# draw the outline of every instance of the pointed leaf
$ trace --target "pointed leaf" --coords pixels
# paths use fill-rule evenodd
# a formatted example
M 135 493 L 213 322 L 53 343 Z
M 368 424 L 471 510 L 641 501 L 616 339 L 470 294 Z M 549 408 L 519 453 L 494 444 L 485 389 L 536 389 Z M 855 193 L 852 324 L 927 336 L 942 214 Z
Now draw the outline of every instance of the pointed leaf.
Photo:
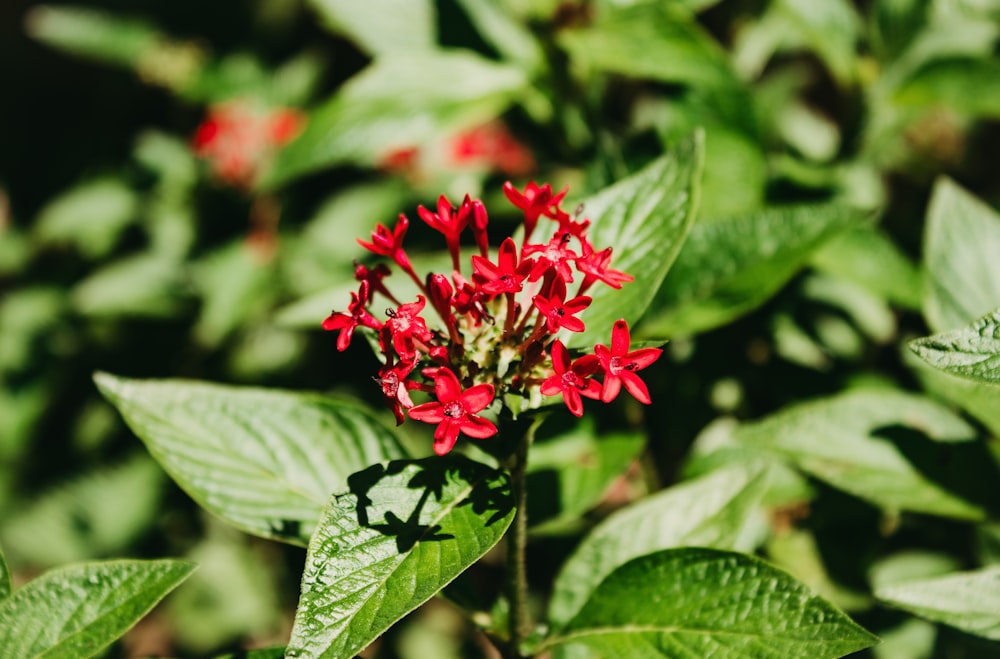
M 121 636 L 169 592 L 188 577 L 195 567 L 194 563 L 172 560 L 138 561 L 134 559 L 82 564 L 49 571 L 17 590 L 0 604 L 0 643 L 4 656 L 24 658 L 77 659 L 93 656 Z
M 650 317 L 643 321 L 642 331 L 644 335 L 663 337 L 696 333 L 722 325 L 760 305 L 770 297 L 800 269 L 815 250 L 835 235 L 860 222 L 864 215 L 857 210 L 833 204 L 825 204 L 766 209 L 727 220 L 695 223 L 677 259 L 650 307 Z
M 750 549 L 742 545 L 748 517 L 760 503 L 766 487 L 765 474 L 758 469 L 738 466 L 718 470 L 698 479 L 682 483 L 631 505 L 610 516 L 590 533 L 564 565 L 556 579 L 549 609 L 550 622 L 556 626 L 567 623 L 580 609 L 600 582 L 615 569 L 635 557 L 664 549 L 687 545 Z
M 996 257 L 1000 250 L 1000 217 L 995 211 L 948 179 L 941 178 L 935 186 L 928 211 L 924 243 L 927 278 L 924 299 L 924 315 L 932 329 L 939 332 L 963 327 L 1000 306 L 1000 260 Z
M 330 29 L 347 37 L 369 55 L 376 56 L 397 52 L 410 53 L 431 48 L 436 40 L 436 19 L 434 3 L 429 0 L 369 0 L 359 3 L 352 0 L 309 0 L 308 4 L 319 14 L 322 20 Z
M 913 105 L 937 108 L 944 107 L 951 111 L 992 119 L 1000 118 L 1000 62 L 995 58 L 951 57 L 932 60 L 910 75 L 897 91 L 894 100 L 903 105 Z
M 793 461 L 800 469 L 833 486 L 892 510 L 908 510 L 966 519 L 978 519 L 984 515 L 983 509 L 957 492 L 966 476 L 945 471 L 946 466 L 961 454 L 961 442 L 975 438 L 975 430 L 946 408 L 925 398 L 892 390 L 859 390 L 790 407 L 759 421 L 745 424 L 735 430 L 734 437 L 741 443 L 770 451 Z M 974 441 L 966 445 L 974 449 Z
M 504 474 L 457 454 L 443 458 L 392 462 L 386 467 L 378 465 L 350 477 L 350 494 L 334 497 L 310 544 L 302 581 L 302 592 L 286 657 L 303 658 L 349 658 L 369 644 L 394 622 L 435 594 L 497 543 L 515 515 L 509 481 Z
M 992 384 L 1000 384 L 1000 309 L 981 318 L 968 327 L 911 341 L 909 347 L 932 366 L 948 373 L 970 379 Z
M 313 113 L 302 135 L 283 149 L 261 185 L 272 187 L 321 168 L 347 162 L 370 166 L 378 163 L 394 150 L 417 146 L 499 116 L 525 88 L 527 81 L 523 72 L 516 68 L 496 63 L 468 51 L 435 51 L 398 53 L 381 57 L 342 86 L 337 94 Z
M 344 491 L 348 475 L 370 465 L 406 455 L 394 435 L 356 404 L 315 395 L 217 385 L 179 380 L 132 380 L 99 373 L 94 378 L 105 397 L 117 407 L 125 420 L 167 472 L 203 507 L 243 530 L 256 535 L 305 545 L 332 491 Z
M 789 575 L 752 556 L 711 549 L 689 548 L 662 551 L 637 558 L 616 569 L 600 584 L 582 609 L 558 635 L 544 645 L 569 643 L 586 645 L 603 656 L 630 659 L 689 657 L 747 657 L 782 659 L 789 657 L 839 657 L 875 644 L 879 640 Z
M 924 580 L 896 583 L 876 589 L 875 596 L 894 607 L 908 611 L 918 616 L 954 627 L 975 635 L 1000 641 L 1000 567 L 992 566 L 979 570 L 956 573 Z
M 595 343 L 608 343 L 614 321 L 624 317 L 631 325 L 642 316 L 678 254 L 691 226 L 696 207 L 703 152 L 703 133 L 698 131 L 676 144 L 662 156 L 635 174 L 605 189 L 583 202 L 585 216 L 591 219 L 590 239 L 596 249 L 613 248 L 611 267 L 634 276 L 634 281 L 623 284 L 622 289 L 614 289 L 599 282 L 588 292 L 594 300 L 580 316 L 587 326 L 585 332 L 572 334 L 567 341 L 569 347 L 592 348 Z

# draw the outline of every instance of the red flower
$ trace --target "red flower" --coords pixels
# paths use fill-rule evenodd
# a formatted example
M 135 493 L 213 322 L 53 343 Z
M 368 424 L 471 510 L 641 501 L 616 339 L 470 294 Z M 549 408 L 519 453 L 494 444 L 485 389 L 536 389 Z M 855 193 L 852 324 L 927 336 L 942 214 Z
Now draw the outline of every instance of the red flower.
M 434 452 L 439 455 L 447 454 L 454 446 L 460 433 L 475 438 L 487 438 L 497 433 L 497 428 L 493 423 L 475 414 L 489 405 L 495 395 L 493 385 L 487 383 L 475 385 L 463 392 L 459 380 L 451 370 L 445 367 L 439 367 L 434 374 L 434 390 L 437 401 L 421 404 L 409 410 L 410 418 L 428 423 L 439 424 L 435 431 Z
M 398 305 L 399 303 L 384 285 L 383 280 L 392 273 L 384 263 L 378 263 L 372 269 L 355 261 L 355 267 L 354 276 L 357 281 L 367 281 L 371 290 L 372 300 L 375 293 L 379 293 Z
M 398 265 L 409 273 L 412 273 L 412 267 L 403 247 L 402 243 L 409 225 L 409 219 L 401 213 L 394 229 L 390 230 L 382 224 L 377 224 L 370 243 L 357 239 L 358 243 L 366 249 L 376 254 L 392 258 Z
M 417 301 L 400 305 L 397 309 L 388 311 L 389 317 L 385 324 L 386 330 L 390 336 L 393 347 L 401 358 L 405 360 L 412 360 L 416 358 L 415 339 L 425 344 L 433 340 L 434 336 L 427 326 L 425 320 L 419 315 L 427 303 L 423 295 L 417 295 Z
M 561 341 L 556 340 L 551 347 L 552 362 L 555 374 L 543 381 L 540 389 L 542 394 L 549 396 L 557 395 L 561 393 L 570 412 L 578 417 L 583 415 L 582 395 L 595 400 L 601 398 L 601 385 L 590 377 L 601 367 L 598 358 L 594 355 L 585 355 L 570 363 L 569 352 Z
M 496 295 L 504 293 L 514 293 L 521 290 L 524 279 L 533 267 L 533 262 L 528 260 L 518 260 L 517 248 L 513 240 L 508 236 L 500 246 L 497 265 L 485 258 L 477 255 L 472 256 L 473 271 L 473 278 L 480 290 L 491 295 Z
M 533 282 L 539 279 L 551 267 L 565 283 L 573 282 L 573 274 L 569 263 L 579 258 L 577 254 L 568 248 L 572 235 L 567 232 L 558 232 L 544 245 L 539 244 L 525 245 L 523 255 L 539 254 L 533 270 L 529 274 L 528 279 Z
M 348 307 L 348 313 L 334 312 L 322 322 L 323 329 L 329 331 L 340 330 L 337 342 L 338 351 L 345 351 L 349 345 L 355 327 L 360 325 L 380 330 L 383 325 L 364 308 L 369 300 L 369 285 L 368 281 L 362 281 L 358 293 L 351 293 L 352 300 Z
M 583 245 L 583 255 L 576 260 L 577 269 L 585 275 L 580 290 L 584 291 L 597 280 L 602 281 L 613 288 L 620 289 L 622 284 L 633 281 L 633 277 L 623 272 L 609 268 L 613 248 L 609 247 L 596 253 L 586 240 Z
M 592 300 L 590 296 L 578 296 L 565 302 L 566 286 L 562 279 L 554 278 L 548 297 L 541 295 L 534 295 L 533 300 L 534 304 L 540 311 L 544 315 L 548 332 L 554 333 L 564 326 L 568 331 L 581 332 L 585 329 L 584 323 L 574 316 L 589 306 Z
M 375 379 L 381 387 L 386 404 L 392 411 L 395 417 L 397 425 L 401 425 L 404 420 L 402 409 L 404 407 L 408 409 L 414 406 L 408 392 L 409 388 L 416 388 L 421 385 L 407 381 L 407 377 L 412 371 L 417 363 L 415 359 L 407 361 L 401 361 L 394 364 L 390 361 L 381 368 L 378 375 Z
M 459 263 L 460 235 L 469 223 L 469 216 L 472 210 L 471 201 L 467 196 L 461 207 L 456 211 L 444 195 L 440 195 L 437 204 L 437 213 L 433 213 L 420 204 L 417 210 L 419 216 L 430 226 L 444 235 L 453 263 L 454 269 L 458 270 L 460 267 Z
M 546 184 L 540 187 L 533 181 L 529 182 L 525 188 L 523 193 L 519 191 L 508 181 L 503 185 L 503 191 L 511 203 L 523 211 L 525 216 L 525 242 L 529 239 L 537 223 L 538 218 L 543 215 L 550 217 L 556 217 L 558 206 L 568 191 L 566 190 L 554 195 L 550 185 Z
M 630 335 L 626 320 L 620 319 L 614 323 L 612 334 L 611 349 L 599 344 L 595 346 L 596 354 L 604 371 L 604 376 L 601 396 L 602 402 L 609 402 L 617 396 L 622 385 L 638 400 L 649 405 L 651 401 L 646 384 L 634 373 L 647 367 L 657 360 L 663 350 L 656 348 L 644 348 L 629 352 L 630 342 Z

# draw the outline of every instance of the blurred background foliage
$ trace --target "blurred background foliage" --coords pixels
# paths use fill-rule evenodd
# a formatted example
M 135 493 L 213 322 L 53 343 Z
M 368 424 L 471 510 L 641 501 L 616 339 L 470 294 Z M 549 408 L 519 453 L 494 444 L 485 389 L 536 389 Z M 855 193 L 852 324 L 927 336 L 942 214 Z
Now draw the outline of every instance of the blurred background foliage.
M 122 555 L 187 556 L 203 565 L 194 578 L 114 652 L 199 655 L 286 638 L 303 552 L 246 538 L 198 512 L 144 452 L 90 382 L 95 369 L 136 377 L 181 377 L 347 393 L 379 403 L 377 387 L 366 386 L 370 357 L 361 348 L 340 354 L 318 324 L 354 288 L 352 260 L 364 256 L 353 238 L 443 194 L 483 196 L 495 227 L 516 219 L 498 191 L 504 179 L 549 181 L 579 198 L 635 171 L 695 127 L 704 127 L 707 151 L 696 226 L 638 333 L 671 341 L 651 386 L 663 415 L 620 406 L 599 413 L 646 426 L 646 474 L 618 483 L 604 507 L 676 480 L 696 436 L 702 444 L 729 418 L 754 419 L 796 400 L 873 382 L 917 386 L 899 351 L 900 340 L 929 333 L 922 319 L 922 236 L 932 181 L 945 173 L 992 207 L 1000 202 L 993 158 L 1000 145 L 1000 3 L 995 0 L 365 0 L 214 0 L 210 2 L 94 0 L 78 4 L 8 1 L 0 4 L 0 484 L 0 544 L 22 579 L 63 562 Z M 884 551 L 867 506 L 815 483 L 791 482 L 812 488 L 813 526 L 769 549 L 850 602 L 861 568 L 837 563 L 838 531 L 850 525 L 852 554 Z M 291 143 L 261 142 L 240 176 L 227 175 L 213 154 L 195 148 L 199 126 L 222 130 L 225 107 L 265 118 L 289 108 L 303 118 Z M 479 651 L 449 607 L 437 603 L 387 636 L 371 655 L 461 657 Z M 998 535 L 976 540 L 937 519 L 907 531 L 936 558 L 996 550 Z M 555 516 L 536 542 L 533 568 L 543 581 L 578 536 Z M 929 648 L 929 624 L 911 621 L 893 648 Z M 936 643 L 984 654 L 976 642 L 945 631 Z

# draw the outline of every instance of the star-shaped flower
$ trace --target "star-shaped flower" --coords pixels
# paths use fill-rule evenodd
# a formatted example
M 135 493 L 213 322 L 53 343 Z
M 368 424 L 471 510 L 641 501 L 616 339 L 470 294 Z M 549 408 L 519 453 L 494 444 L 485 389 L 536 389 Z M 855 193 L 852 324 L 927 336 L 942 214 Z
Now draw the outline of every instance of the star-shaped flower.
M 630 335 L 627 323 L 624 319 L 618 319 L 613 326 L 611 348 L 599 344 L 594 347 L 604 373 L 601 401 L 609 402 L 617 396 L 622 385 L 638 400 L 649 405 L 651 401 L 646 384 L 634 373 L 647 367 L 657 360 L 662 352 L 660 348 L 644 348 L 629 352 Z
M 551 347 L 552 362 L 555 374 L 543 381 L 540 388 L 542 394 L 549 396 L 562 394 L 567 407 L 571 413 L 578 417 L 582 416 L 583 410 L 581 395 L 595 400 L 601 398 L 601 384 L 591 378 L 600 368 L 599 359 L 594 355 L 583 355 L 571 363 L 567 347 L 557 339 Z
M 494 398 L 494 389 L 492 384 L 485 383 L 474 385 L 463 392 L 458 379 L 452 371 L 445 367 L 439 367 L 434 374 L 434 391 L 437 401 L 421 404 L 409 410 L 410 418 L 429 423 L 438 424 L 434 434 L 434 450 L 436 454 L 443 455 L 449 452 L 454 446 L 460 433 L 475 438 L 487 438 L 497 433 L 496 425 L 475 414 L 487 407 Z

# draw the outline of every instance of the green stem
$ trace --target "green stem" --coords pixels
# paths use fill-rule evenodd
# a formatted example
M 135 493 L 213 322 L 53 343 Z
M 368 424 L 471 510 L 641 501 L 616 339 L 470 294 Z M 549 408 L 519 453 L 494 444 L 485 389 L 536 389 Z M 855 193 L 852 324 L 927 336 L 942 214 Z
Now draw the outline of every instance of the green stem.
M 507 594 L 509 606 L 508 618 L 509 644 L 504 654 L 505 659 L 525 659 L 520 649 L 531 628 L 527 599 L 528 591 L 526 571 L 527 524 L 526 505 L 526 489 L 525 484 L 529 446 L 532 442 L 535 430 L 541 422 L 540 418 L 534 422 L 518 443 L 509 465 L 516 510 L 514 520 L 507 534 Z

